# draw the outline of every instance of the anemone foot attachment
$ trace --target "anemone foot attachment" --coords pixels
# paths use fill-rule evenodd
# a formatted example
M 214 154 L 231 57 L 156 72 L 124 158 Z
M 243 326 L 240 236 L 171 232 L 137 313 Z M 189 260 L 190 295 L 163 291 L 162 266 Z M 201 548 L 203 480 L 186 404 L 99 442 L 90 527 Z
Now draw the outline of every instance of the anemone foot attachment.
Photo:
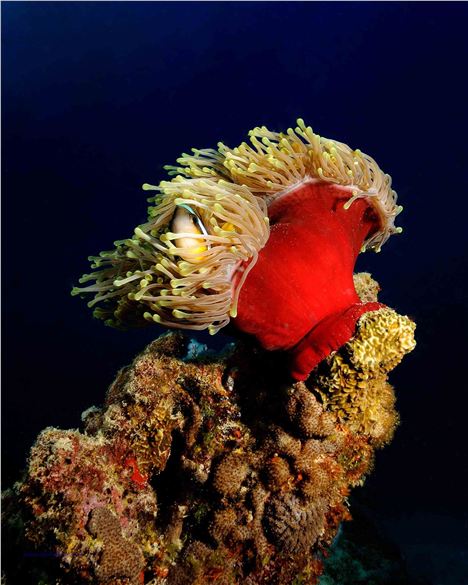
M 353 335 L 358 321 L 361 316 L 370 311 L 377 311 L 385 306 L 375 301 L 367 303 L 357 303 L 344 310 L 327 317 L 311 330 L 291 352 L 291 374 L 294 379 L 303 381 L 307 379 L 310 373 L 321 361 L 344 345 Z

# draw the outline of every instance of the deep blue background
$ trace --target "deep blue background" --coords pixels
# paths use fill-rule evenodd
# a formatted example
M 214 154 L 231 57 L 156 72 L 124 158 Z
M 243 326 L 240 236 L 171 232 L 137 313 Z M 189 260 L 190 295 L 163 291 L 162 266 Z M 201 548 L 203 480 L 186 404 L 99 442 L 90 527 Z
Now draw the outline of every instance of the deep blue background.
M 262 124 L 281 131 L 302 116 L 319 134 L 338 139 L 371 154 L 392 177 L 405 211 L 398 220 L 406 232 L 389 240 L 380 255 L 363 254 L 357 268 L 371 271 L 383 286 L 382 300 L 417 321 L 417 348 L 392 375 L 403 422 L 392 445 L 378 455 L 376 470 L 361 493 L 369 506 L 413 557 L 447 549 L 452 570 L 466 562 L 460 541 L 466 507 L 467 352 L 467 214 L 468 210 L 466 81 L 468 5 L 452 3 L 72 3 L 3 3 L 2 8 L 3 233 L 4 417 L 4 485 L 17 478 L 34 437 L 44 426 L 78 427 L 80 411 L 101 401 L 118 368 L 126 364 L 159 332 L 158 328 L 122 333 L 94 321 L 84 303 L 68 294 L 80 275 L 88 269 L 87 256 L 111 247 L 114 240 L 126 236 L 145 218 L 146 200 L 139 186 L 144 182 L 156 183 L 164 177 L 163 166 L 191 147 L 215 146 L 220 139 L 233 146 L 242 141 L 250 128 Z M 436 584 L 447 585 L 439 560 L 423 560 Z

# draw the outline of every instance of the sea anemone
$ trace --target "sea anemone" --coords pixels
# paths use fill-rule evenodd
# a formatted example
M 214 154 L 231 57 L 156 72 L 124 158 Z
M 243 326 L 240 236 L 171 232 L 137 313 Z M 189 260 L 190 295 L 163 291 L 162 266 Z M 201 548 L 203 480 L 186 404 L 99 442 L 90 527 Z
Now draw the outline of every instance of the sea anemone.
M 269 237 L 265 202 L 253 196 L 246 187 L 225 182 L 202 179 L 185 179 L 179 177 L 171 182 L 163 182 L 156 189 L 160 193 L 149 201 L 155 202 L 149 209 L 148 222 L 137 227 L 132 238 L 115 242 L 116 249 L 90 258 L 94 272 L 81 278 L 80 283 L 95 282 L 91 285 L 73 289 L 72 294 L 95 293 L 94 299 L 88 305 L 99 305 L 94 312 L 95 317 L 106 319 L 107 324 L 118 326 L 131 324 L 140 325 L 148 321 L 171 327 L 194 329 L 208 329 L 214 333 L 229 322 L 229 316 L 235 314 L 238 294 L 244 280 L 255 261 L 259 250 Z M 233 273 L 241 270 L 242 274 L 233 287 Z M 153 189 L 148 185 L 144 185 L 144 189 Z
M 379 251 L 390 235 L 402 231 L 393 224 L 401 209 L 389 178 L 371 157 L 342 143 L 320 137 L 300 119 L 297 127 L 282 133 L 271 132 L 265 126 L 250 131 L 250 145 L 244 142 L 233 150 L 220 142 L 217 149 L 194 149 L 178 158 L 178 166 L 167 166 L 168 173 L 176 176 L 155 186 L 144 184 L 143 189 L 156 191 L 146 223 L 137 227 L 132 238 L 115 242 L 116 249 L 90 258 L 94 271 L 79 281 L 87 286 L 72 289 L 73 294 L 95 294 L 88 306 L 95 306 L 94 315 L 115 326 L 138 325 L 152 321 L 168 327 L 207 330 L 213 334 L 232 320 L 236 329 L 254 336 L 267 350 L 289 350 L 291 357 L 291 374 L 302 381 L 318 363 L 352 338 L 359 318 L 365 313 L 383 308 L 380 303 L 360 301 L 353 282 L 353 270 L 358 253 L 368 249 Z

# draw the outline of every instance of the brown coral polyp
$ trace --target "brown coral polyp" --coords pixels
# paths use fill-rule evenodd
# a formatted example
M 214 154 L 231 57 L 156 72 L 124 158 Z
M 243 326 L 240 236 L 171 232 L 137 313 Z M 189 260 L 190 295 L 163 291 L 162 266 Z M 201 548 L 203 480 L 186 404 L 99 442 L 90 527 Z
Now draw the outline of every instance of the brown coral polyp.
M 307 555 L 325 530 L 325 513 L 327 506 L 325 500 L 317 499 L 312 502 L 300 498 L 292 494 L 288 494 L 283 496 L 271 499 L 267 508 L 265 516 L 265 523 L 277 547 L 285 554 Z

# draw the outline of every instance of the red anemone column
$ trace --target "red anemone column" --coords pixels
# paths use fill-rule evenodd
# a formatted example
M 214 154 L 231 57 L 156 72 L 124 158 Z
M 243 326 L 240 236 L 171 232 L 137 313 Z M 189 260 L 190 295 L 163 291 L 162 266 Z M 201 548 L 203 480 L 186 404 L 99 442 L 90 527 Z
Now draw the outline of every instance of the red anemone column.
M 273 200 L 269 207 L 271 232 L 267 245 L 260 251 L 258 261 L 249 274 L 240 292 L 237 317 L 233 320 L 237 328 L 256 337 L 264 348 L 271 350 L 290 350 L 292 358 L 291 374 L 295 379 L 304 380 L 319 362 L 348 341 L 353 335 L 356 322 L 363 313 L 383 307 L 378 303 L 361 303 L 353 285 L 353 272 L 357 256 L 367 236 L 380 227 L 377 215 L 366 199 L 358 199 L 346 210 L 344 206 L 352 194 L 350 190 L 324 182 L 308 182 Z

